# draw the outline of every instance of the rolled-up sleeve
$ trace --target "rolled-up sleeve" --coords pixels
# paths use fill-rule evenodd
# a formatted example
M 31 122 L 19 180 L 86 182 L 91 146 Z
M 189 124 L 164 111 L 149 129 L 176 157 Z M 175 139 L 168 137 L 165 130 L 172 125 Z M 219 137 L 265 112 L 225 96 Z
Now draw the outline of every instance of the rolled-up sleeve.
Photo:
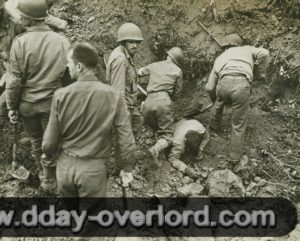
M 125 105 L 121 98 L 120 97 L 119 101 L 118 106 L 116 113 L 116 116 L 114 120 L 114 125 L 117 137 L 116 148 L 118 151 L 118 156 L 117 160 L 121 162 L 120 165 L 125 171 L 131 171 L 132 165 L 133 167 L 134 160 L 135 142 L 131 126 L 129 120 L 128 111 L 127 113 Z
M 42 146 L 42 149 L 46 156 L 51 157 L 54 155 L 56 155 L 59 149 L 60 138 L 60 134 L 58 118 L 57 106 L 59 101 L 57 96 L 59 95 L 55 91 L 52 101 L 50 116 L 49 120 L 48 125 L 44 134 Z
M 13 42 L 10 54 L 10 59 L 8 67 L 6 82 L 6 96 L 7 108 L 10 110 L 14 110 L 18 109 L 19 105 L 21 90 L 23 72 L 20 63 L 20 57 L 19 55 L 21 50 L 20 49 L 20 44 L 18 40 L 17 39 Z
M 218 74 L 216 70 L 215 65 L 214 66 L 212 70 L 208 79 L 208 81 L 205 87 L 205 88 L 207 92 L 211 92 L 215 91 L 218 80 Z
M 138 70 L 138 76 L 142 77 L 145 76 L 150 75 L 150 71 L 149 66 L 148 64 L 147 66 L 143 67 Z
M 180 72 L 174 87 L 173 98 L 175 100 L 177 100 L 180 96 L 182 90 L 183 84 L 183 74 L 181 70 Z
M 252 55 L 256 63 L 255 64 L 258 76 L 259 77 L 261 77 L 265 75 L 266 69 L 268 65 L 269 61 L 269 52 L 267 49 L 261 48 L 252 47 L 251 49 Z

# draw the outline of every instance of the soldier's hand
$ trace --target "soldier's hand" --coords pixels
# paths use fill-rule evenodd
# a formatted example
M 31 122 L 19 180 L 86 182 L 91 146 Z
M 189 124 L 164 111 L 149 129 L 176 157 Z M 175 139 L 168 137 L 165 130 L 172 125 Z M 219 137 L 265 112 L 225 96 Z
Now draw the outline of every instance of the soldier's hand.
M 8 115 L 9 118 L 11 123 L 16 124 L 18 121 L 18 111 L 16 110 L 9 110 Z
M 201 151 L 200 150 L 196 158 L 199 162 L 200 161 L 203 159 L 203 152 Z
M 130 182 L 133 180 L 133 176 L 131 172 L 126 172 L 122 170 L 120 173 L 120 177 L 122 182 L 122 186 L 124 187 L 128 187 Z

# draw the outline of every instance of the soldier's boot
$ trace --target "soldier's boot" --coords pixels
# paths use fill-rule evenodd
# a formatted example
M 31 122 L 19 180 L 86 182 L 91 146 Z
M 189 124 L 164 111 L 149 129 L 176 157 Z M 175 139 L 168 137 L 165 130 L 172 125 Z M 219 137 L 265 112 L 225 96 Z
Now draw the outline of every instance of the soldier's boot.
M 162 166 L 162 162 L 159 159 L 159 153 L 163 150 L 167 148 L 169 144 L 168 143 L 165 139 L 159 139 L 156 143 L 155 145 L 148 149 L 149 152 L 153 160 L 154 164 L 155 167 L 158 168 Z
M 190 177 L 190 178 L 197 179 L 199 176 L 196 171 L 189 167 L 188 167 L 184 170 L 184 174 Z
M 34 165 L 32 165 L 30 169 L 30 173 L 31 179 L 32 179 L 34 183 L 38 183 L 39 186 L 42 181 L 43 177 L 43 172 L 41 163 L 41 159 L 38 155 L 32 154 L 32 157 L 34 161 Z
M 43 191 L 48 192 L 55 193 L 56 191 L 57 184 L 56 179 L 56 167 L 44 167 L 43 165 L 43 179 L 41 183 L 41 189 L 42 187 Z

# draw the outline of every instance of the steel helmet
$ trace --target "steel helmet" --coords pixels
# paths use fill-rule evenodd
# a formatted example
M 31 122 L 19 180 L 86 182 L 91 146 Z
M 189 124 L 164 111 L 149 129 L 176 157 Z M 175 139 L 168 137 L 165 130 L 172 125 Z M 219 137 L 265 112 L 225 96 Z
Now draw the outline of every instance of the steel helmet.
M 44 20 L 48 15 L 48 6 L 46 0 L 19 0 L 18 2 L 17 9 L 20 13 L 21 15 L 33 20 Z
M 139 41 L 143 41 L 143 40 L 142 34 L 140 28 L 136 25 L 132 23 L 125 23 L 119 28 L 117 36 L 117 42 L 125 41 L 126 40 Z
M 184 63 L 184 53 L 182 49 L 178 47 L 174 47 L 170 49 L 167 53 L 175 63 L 177 65 L 180 67 L 182 67 Z
M 0 9 L 3 9 L 5 5 L 5 0 L 0 0 Z
M 222 45 L 222 47 L 231 46 L 241 46 L 243 42 L 240 36 L 236 34 L 230 34 L 226 36 Z

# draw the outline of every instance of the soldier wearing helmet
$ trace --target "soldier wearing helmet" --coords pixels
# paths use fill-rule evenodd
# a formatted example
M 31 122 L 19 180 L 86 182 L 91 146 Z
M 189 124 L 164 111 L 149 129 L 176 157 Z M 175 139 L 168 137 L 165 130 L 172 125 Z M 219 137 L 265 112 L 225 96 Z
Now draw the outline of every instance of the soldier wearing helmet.
M 132 23 L 125 23 L 119 28 L 117 36 L 117 41 L 120 45 L 114 49 L 108 59 L 106 69 L 106 81 L 115 88 L 121 91 L 122 96 L 125 104 L 126 104 L 131 121 L 131 124 L 134 135 L 136 136 L 140 129 L 142 125 L 142 117 L 137 107 L 137 96 L 138 92 L 137 87 L 137 75 L 135 65 L 133 61 L 133 57 L 135 56 L 139 44 L 143 39 L 141 31 L 138 26 Z
M 20 16 L 19 11 L 15 11 L 17 1 L 13 0 L 6 1 L 6 5 L 4 0 L 0 0 L 0 63 L 5 65 L 0 67 L 0 71 L 4 70 L 4 73 L 1 78 L 0 83 L 0 132 L 2 131 L 1 127 L 7 120 L 7 111 L 5 97 L 5 92 L 1 93 L 5 89 L 5 85 L 7 77 L 7 75 L 5 72 L 6 66 L 8 65 L 10 49 L 14 38 L 25 31 L 25 29 L 20 20 Z M 64 30 L 67 24 L 66 21 L 51 15 L 47 15 L 46 22 L 52 29 Z M 52 4 L 55 2 L 52 0 L 51 3 Z M 50 1 L 48 0 L 48 6 Z
M 223 110 L 225 104 L 230 104 L 232 108 L 232 119 L 231 142 L 231 160 L 234 164 L 239 161 L 243 152 L 243 142 L 248 120 L 250 93 L 251 84 L 254 78 L 253 75 L 254 67 L 256 68 L 258 74 L 257 78 L 264 78 L 269 54 L 269 51 L 263 48 L 258 48 L 251 46 L 242 46 L 242 39 L 236 34 L 227 35 L 223 44 L 224 52 L 216 59 L 208 80 L 206 87 L 206 89 L 215 102 L 215 111 L 209 127 L 218 132 L 221 124 Z
M 182 87 L 182 80 L 183 76 L 181 68 L 183 67 L 184 61 L 184 54 L 181 48 L 177 47 L 172 47 L 167 53 L 168 55 L 166 60 L 153 63 L 142 68 L 138 71 L 138 75 L 141 76 L 149 75 L 150 76 L 147 88 L 148 95 L 143 106 L 142 111 L 144 117 L 145 123 L 149 125 L 153 130 L 157 132 L 157 143 L 148 150 L 151 155 L 157 168 L 162 164 L 159 160 L 159 153 L 171 145 L 174 129 L 174 122 L 172 106 L 172 102 L 179 97 Z
M 42 157 L 42 144 L 43 134 L 47 126 L 50 113 L 50 108 L 54 91 L 62 86 L 62 80 L 66 69 L 67 59 L 67 53 L 70 46 L 68 41 L 64 36 L 54 32 L 50 28 L 45 22 L 47 15 L 48 8 L 46 0 L 18 0 L 17 9 L 21 16 L 22 23 L 27 27 L 25 32 L 15 38 L 11 47 L 7 81 L 6 86 L 6 102 L 11 122 L 16 122 L 19 115 L 22 120 L 23 124 L 31 139 L 32 149 L 32 155 L 36 163 L 36 168 L 42 164 L 44 177 L 42 184 L 43 189 L 50 189 L 54 186 L 55 182 L 54 176 L 55 172 L 55 163 Z
M 7 111 L 5 101 L 5 93 L 3 92 L 5 88 L 5 84 L 7 77 L 6 70 L 9 60 L 9 54 L 12 42 L 15 37 L 16 36 L 24 31 L 23 26 L 14 18 L 8 13 L 5 4 L 5 0 L 0 0 L 0 66 L 0 95 L 0 131 L 2 131 L 1 127 L 7 120 Z

